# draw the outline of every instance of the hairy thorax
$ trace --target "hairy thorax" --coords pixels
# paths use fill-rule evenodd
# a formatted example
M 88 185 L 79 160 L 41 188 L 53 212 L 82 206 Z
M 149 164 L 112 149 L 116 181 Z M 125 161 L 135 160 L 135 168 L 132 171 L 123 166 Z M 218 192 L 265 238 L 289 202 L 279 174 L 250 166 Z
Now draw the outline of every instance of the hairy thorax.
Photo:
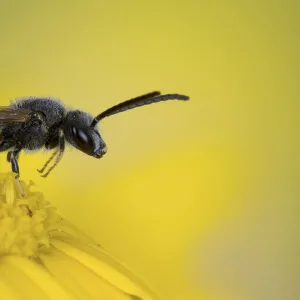
M 60 100 L 48 97 L 28 97 L 22 98 L 17 99 L 15 103 L 12 103 L 12 107 L 16 109 L 18 108 L 22 108 L 43 113 L 43 117 L 45 118 L 45 124 L 47 128 L 51 127 L 56 123 L 63 119 L 66 113 L 66 109 L 64 105 Z
M 41 114 L 43 120 L 42 124 L 31 124 L 29 127 L 27 123 L 11 126 L 10 129 L 13 133 L 14 139 L 21 143 L 25 150 L 38 150 L 44 146 L 52 129 L 56 127 L 63 119 L 66 113 L 66 109 L 61 101 L 51 98 L 31 97 L 26 97 L 28 98 L 17 99 L 16 102 L 11 104 L 11 107 L 15 109 L 21 108 L 30 110 Z

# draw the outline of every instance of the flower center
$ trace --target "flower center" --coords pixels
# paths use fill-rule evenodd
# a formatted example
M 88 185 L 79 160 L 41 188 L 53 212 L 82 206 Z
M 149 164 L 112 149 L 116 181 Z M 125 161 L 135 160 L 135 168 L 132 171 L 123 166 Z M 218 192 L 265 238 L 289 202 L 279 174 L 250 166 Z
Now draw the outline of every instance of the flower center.
M 50 246 L 50 232 L 55 224 L 62 218 L 57 214 L 55 208 L 51 206 L 49 202 L 45 201 L 41 192 L 33 192 L 30 184 L 28 185 L 22 182 L 22 187 L 25 193 L 25 197 L 21 197 L 17 186 L 13 174 L 0 174 L 0 255 L 13 254 L 29 257 L 37 257 L 41 252 L 45 252 Z

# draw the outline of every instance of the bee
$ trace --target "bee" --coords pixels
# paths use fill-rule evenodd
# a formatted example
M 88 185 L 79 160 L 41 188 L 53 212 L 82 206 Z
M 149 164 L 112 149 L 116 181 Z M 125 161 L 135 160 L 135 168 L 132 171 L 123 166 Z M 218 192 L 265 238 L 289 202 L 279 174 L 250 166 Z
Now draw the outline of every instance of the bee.
M 188 96 L 177 94 L 168 94 L 162 95 L 157 90 L 125 101 L 113 106 L 94 117 L 88 113 L 80 110 L 68 110 L 61 101 L 50 97 L 29 97 L 18 99 L 8 106 L 0 107 L 0 152 L 7 152 L 7 160 L 11 165 L 12 172 L 16 173 L 16 179 L 20 178 L 20 171 L 18 163 L 18 158 L 21 150 L 30 151 L 45 149 L 54 151 L 41 169 L 38 170 L 43 178 L 47 177 L 50 173 L 58 164 L 63 156 L 66 142 L 78 150 L 92 157 L 99 159 L 107 152 L 107 146 L 99 132 L 98 123 L 106 117 L 131 109 L 167 100 L 189 100 Z M 47 169 L 47 168 L 54 159 L 54 163 Z

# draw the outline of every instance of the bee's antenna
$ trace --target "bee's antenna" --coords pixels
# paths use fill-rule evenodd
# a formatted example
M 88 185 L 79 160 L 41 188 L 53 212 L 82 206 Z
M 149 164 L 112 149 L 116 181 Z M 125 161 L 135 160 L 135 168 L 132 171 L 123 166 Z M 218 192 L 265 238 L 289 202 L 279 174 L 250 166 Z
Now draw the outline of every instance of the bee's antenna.
M 109 116 L 131 109 L 138 107 L 155 103 L 162 101 L 173 100 L 185 100 L 183 101 L 189 100 L 189 97 L 184 95 L 176 94 L 171 94 L 161 95 L 161 93 L 156 91 L 122 102 L 104 111 L 94 118 L 91 124 L 91 127 L 95 127 L 96 124 L 101 120 Z

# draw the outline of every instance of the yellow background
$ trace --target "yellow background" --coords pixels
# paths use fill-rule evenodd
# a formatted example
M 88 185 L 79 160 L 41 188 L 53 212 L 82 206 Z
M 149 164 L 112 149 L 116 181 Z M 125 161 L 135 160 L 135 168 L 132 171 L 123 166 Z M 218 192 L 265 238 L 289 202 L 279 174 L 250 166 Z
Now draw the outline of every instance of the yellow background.
M 61 98 L 67 105 L 96 114 L 121 101 L 154 90 L 160 90 L 165 93 L 182 93 L 191 96 L 191 101 L 187 103 L 176 102 L 159 104 L 124 113 L 103 121 L 101 131 L 108 146 L 108 153 L 100 162 L 77 151 L 68 149 L 61 164 L 45 181 L 36 171 L 48 157 L 44 154 L 22 155 L 20 161 L 22 179 L 34 181 L 47 198 L 57 206 L 63 214 L 145 278 L 166 300 L 227 299 L 298 299 L 299 291 L 296 276 L 299 264 L 297 257 L 299 225 L 299 112 L 299 4 L 295 1 L 198 1 L 194 0 L 162 1 L 120 1 L 2 1 L 0 3 L 0 93 L 2 105 L 7 105 L 9 99 L 29 95 L 50 95 Z M 1 160 L 2 171 L 9 169 L 3 153 Z

